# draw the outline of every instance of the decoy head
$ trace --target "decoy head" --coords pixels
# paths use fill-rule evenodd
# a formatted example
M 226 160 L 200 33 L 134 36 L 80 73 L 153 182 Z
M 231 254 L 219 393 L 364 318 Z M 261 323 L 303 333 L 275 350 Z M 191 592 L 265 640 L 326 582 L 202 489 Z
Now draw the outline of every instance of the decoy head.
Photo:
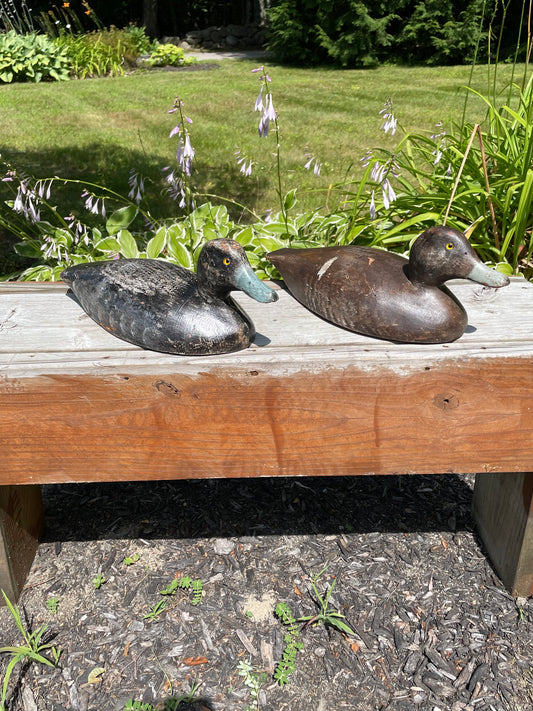
M 408 271 L 410 280 L 427 285 L 439 286 L 447 280 L 454 278 L 466 278 L 484 285 L 494 287 L 501 287 L 510 284 L 507 276 L 486 266 L 479 258 L 464 235 L 456 229 L 444 226 L 435 226 L 422 233 L 413 244 L 410 253 Z
M 216 239 L 207 242 L 200 253 L 197 266 L 197 275 L 200 288 L 205 292 L 222 299 L 226 298 L 232 290 L 241 290 L 257 301 L 263 303 L 267 303 L 279 300 L 276 292 L 257 277 L 253 271 L 243 248 L 238 242 L 230 239 Z

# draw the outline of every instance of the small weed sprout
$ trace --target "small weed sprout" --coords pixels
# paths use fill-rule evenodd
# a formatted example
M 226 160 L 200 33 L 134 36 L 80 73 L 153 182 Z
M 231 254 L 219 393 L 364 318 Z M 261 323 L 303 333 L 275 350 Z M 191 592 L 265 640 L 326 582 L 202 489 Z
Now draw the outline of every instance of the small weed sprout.
M 250 690 L 250 694 L 252 701 L 250 705 L 246 707 L 246 711 L 260 711 L 260 701 L 259 696 L 260 688 L 265 682 L 267 677 L 266 673 L 256 670 L 250 662 L 246 660 L 241 660 L 238 665 L 237 668 L 239 676 L 243 677 L 243 682 Z
M 93 584 L 96 590 L 100 589 L 101 586 L 105 583 L 106 583 L 106 578 L 100 573 L 98 573 L 93 579 Z
M 10 679 L 14 668 L 17 663 L 24 661 L 30 662 L 34 661 L 52 667 L 56 667 L 62 650 L 50 643 L 42 642 L 49 625 L 44 624 L 34 632 L 27 631 L 23 624 L 17 607 L 12 604 L 4 590 L 1 590 L 3 597 L 11 615 L 23 639 L 23 644 L 16 646 L 10 646 L 0 647 L 0 654 L 8 654 L 12 656 L 7 665 L 0 696 L 0 711 L 6 711 L 5 703 Z M 51 654 L 52 660 L 42 654 L 47 652 Z
M 199 579 L 194 580 L 189 576 L 185 576 L 180 578 L 175 578 L 165 589 L 160 591 L 160 594 L 170 596 L 174 595 L 178 589 L 191 590 L 192 592 L 192 604 L 196 606 L 202 602 L 203 596 L 203 582 Z
M 288 678 L 295 670 L 296 657 L 298 653 L 304 646 L 303 642 L 298 641 L 299 633 L 296 619 L 290 607 L 285 603 L 278 603 L 275 609 L 275 614 L 287 628 L 287 632 L 284 637 L 285 647 L 281 659 L 276 666 L 274 674 L 274 678 L 281 687 L 288 682 Z
M 155 606 L 150 606 L 150 612 L 143 616 L 143 619 L 147 619 L 151 622 L 155 622 L 159 617 L 166 609 L 167 605 L 165 600 L 161 600 L 154 605 Z
M 322 574 L 327 570 L 327 565 L 318 573 L 311 577 L 311 584 L 316 598 L 314 602 L 319 609 L 317 614 L 298 618 L 298 622 L 305 622 L 305 626 L 312 625 L 317 625 L 332 626 L 345 633 L 351 635 L 355 634 L 348 625 L 344 622 L 345 616 L 333 608 L 329 606 L 329 600 L 333 591 L 336 581 L 334 578 L 325 595 L 321 595 L 318 589 L 317 583 Z
M 140 559 L 140 555 L 138 554 L 133 554 L 132 556 L 128 556 L 123 559 L 123 561 L 124 565 L 128 567 L 132 565 Z
M 59 598 L 55 597 L 52 597 L 47 600 L 47 607 L 49 612 L 53 615 L 57 614 L 59 602 Z

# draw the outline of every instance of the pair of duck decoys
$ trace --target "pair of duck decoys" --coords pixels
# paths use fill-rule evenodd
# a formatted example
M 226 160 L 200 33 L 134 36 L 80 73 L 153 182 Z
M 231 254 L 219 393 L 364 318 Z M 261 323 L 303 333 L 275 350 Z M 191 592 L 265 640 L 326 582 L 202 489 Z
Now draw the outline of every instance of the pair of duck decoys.
M 293 296 L 313 312 L 333 323 L 355 332 L 387 340 L 417 343 L 437 343 L 453 341 L 463 334 L 467 324 L 467 315 L 459 300 L 442 284 L 451 278 L 465 278 L 492 287 L 502 287 L 510 282 L 507 277 L 482 263 L 463 234 L 452 228 L 437 226 L 423 232 L 413 244 L 409 258 L 375 248 L 351 246 L 299 249 L 281 249 L 266 255 L 280 273 Z M 233 240 L 219 239 L 207 242 L 200 253 L 196 275 L 181 267 L 161 260 L 129 259 L 81 264 L 67 268 L 62 275 L 89 316 L 114 335 L 147 349 L 183 355 L 219 354 L 247 348 L 256 336 L 252 321 L 230 296 L 231 290 L 240 289 L 261 303 L 277 301 L 278 295 L 254 274 L 241 246 Z

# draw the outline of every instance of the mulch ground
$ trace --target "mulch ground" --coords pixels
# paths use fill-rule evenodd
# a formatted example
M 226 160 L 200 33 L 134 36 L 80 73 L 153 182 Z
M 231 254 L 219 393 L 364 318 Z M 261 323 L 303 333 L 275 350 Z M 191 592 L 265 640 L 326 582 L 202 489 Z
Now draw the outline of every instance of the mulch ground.
M 472 476 L 442 476 L 319 478 L 64 485 L 44 486 L 47 530 L 19 603 L 33 629 L 45 622 L 63 654 L 56 669 L 34 663 L 15 671 L 10 684 L 10 711 L 122 711 L 129 698 L 163 708 L 165 701 L 186 694 L 197 685 L 196 704 L 183 703 L 179 709 L 194 711 L 340 711 L 344 709 L 367 711 L 529 711 L 533 706 L 533 601 L 512 598 L 505 590 L 486 558 L 471 517 Z M 316 613 L 310 577 L 328 566 L 316 584 L 323 594 L 336 581 L 329 603 L 344 615 L 353 636 L 323 626 L 302 628 L 299 638 L 305 643 L 287 684 L 281 688 L 271 676 L 283 653 L 286 630 L 273 611 L 277 602 L 286 602 L 297 617 Z M 203 602 L 195 607 L 190 589 L 165 598 L 159 592 L 184 575 L 203 582 Z M 265 675 L 256 704 L 236 667 L 243 659 Z M 18 644 L 18 633 L 6 608 L 0 609 L 1 644 Z M 145 616 L 164 598 L 167 608 L 153 620 Z M 96 590 L 93 580 L 99 572 L 107 581 Z M 47 607 L 50 598 L 58 598 L 55 614 Z M 130 566 L 122 561 L 139 556 Z

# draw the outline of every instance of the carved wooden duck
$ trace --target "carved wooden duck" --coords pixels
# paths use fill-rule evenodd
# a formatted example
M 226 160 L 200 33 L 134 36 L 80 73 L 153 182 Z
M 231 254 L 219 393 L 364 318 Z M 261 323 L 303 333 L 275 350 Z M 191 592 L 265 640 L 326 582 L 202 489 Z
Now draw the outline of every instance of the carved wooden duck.
M 482 263 L 463 234 L 452 228 L 436 225 L 418 236 L 411 249 L 409 259 L 383 250 L 355 245 L 334 247 L 299 249 L 284 248 L 268 254 L 267 258 L 275 265 L 293 296 L 313 312 L 333 323 L 355 332 L 387 340 L 417 343 L 438 343 L 454 341 L 463 334 L 467 325 L 467 314 L 458 300 L 442 283 L 453 278 L 465 278 L 492 287 L 501 287 L 509 284 L 509 279 L 503 274 L 493 270 Z
M 113 335 L 146 349 L 181 355 L 207 355 L 231 352 L 247 348 L 255 337 L 255 328 L 249 317 L 229 295 L 232 290 L 242 290 L 257 301 L 265 303 L 278 300 L 277 294 L 254 274 L 242 246 L 230 239 L 219 239 L 206 242 L 199 256 L 196 275 L 185 268 L 166 261 L 151 259 L 124 259 L 75 265 L 64 270 L 60 276 L 69 286 L 82 307 L 91 318 Z

